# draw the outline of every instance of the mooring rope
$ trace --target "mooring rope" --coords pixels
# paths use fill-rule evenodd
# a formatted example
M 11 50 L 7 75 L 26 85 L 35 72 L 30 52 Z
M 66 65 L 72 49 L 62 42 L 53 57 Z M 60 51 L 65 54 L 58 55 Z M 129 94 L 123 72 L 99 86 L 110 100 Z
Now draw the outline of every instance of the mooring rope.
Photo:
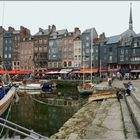
M 30 98 L 37 102 L 43 104 L 48 105 L 48 104 L 40 100 L 36 99 L 32 97 Z

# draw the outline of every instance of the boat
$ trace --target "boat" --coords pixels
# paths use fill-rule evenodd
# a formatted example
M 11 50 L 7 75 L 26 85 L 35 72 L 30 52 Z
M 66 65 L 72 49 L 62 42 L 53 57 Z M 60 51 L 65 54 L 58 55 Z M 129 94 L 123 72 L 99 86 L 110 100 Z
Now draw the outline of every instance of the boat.
M 54 87 L 56 87 L 56 84 L 52 82 L 47 81 L 45 82 L 39 81 L 37 82 L 31 82 L 27 83 L 29 82 L 25 83 L 23 81 L 23 84 L 18 86 L 17 91 L 30 91 L 43 90 L 43 91 L 48 90 Z
M 7 110 L 14 97 L 16 94 L 16 88 L 14 87 L 9 87 L 11 88 L 7 91 L 2 99 L 0 99 L 0 116 Z M 4 86 L 4 88 L 5 88 L 5 87 Z
M 77 86 L 79 92 L 82 93 L 86 93 L 84 94 L 91 93 L 92 93 L 94 89 L 94 87 L 93 83 L 82 83 L 81 85 Z

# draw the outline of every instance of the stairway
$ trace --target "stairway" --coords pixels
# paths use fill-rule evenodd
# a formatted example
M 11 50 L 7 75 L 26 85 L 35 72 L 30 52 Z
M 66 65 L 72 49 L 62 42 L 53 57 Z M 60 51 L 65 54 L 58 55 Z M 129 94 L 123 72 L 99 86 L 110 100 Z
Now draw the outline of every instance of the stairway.
M 124 98 L 126 102 L 129 112 L 130 115 L 135 128 L 138 136 L 140 139 L 140 90 L 137 89 L 136 91 L 132 92 L 130 96 L 124 96 Z

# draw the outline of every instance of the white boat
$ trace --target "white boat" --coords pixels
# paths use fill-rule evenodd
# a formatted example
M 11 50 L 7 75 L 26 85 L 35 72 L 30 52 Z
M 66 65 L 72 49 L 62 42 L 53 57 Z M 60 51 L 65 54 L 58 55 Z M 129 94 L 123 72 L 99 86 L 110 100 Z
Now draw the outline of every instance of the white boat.
M 6 111 L 12 101 L 14 96 L 16 93 L 16 88 L 14 87 L 12 87 L 4 96 L 0 101 L 0 116 Z
M 41 84 L 33 83 L 35 84 L 31 83 L 33 84 L 20 85 L 19 85 L 18 89 L 19 91 L 22 90 L 42 90 L 42 85 Z

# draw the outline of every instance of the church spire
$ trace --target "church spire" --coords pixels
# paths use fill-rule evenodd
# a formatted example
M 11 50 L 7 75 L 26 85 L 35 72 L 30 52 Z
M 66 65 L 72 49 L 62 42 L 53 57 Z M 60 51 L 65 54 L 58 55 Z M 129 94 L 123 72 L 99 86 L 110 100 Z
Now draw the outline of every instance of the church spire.
M 130 3 L 130 11 L 129 24 L 129 29 L 132 30 L 133 30 L 133 26 L 132 15 L 132 3 Z

